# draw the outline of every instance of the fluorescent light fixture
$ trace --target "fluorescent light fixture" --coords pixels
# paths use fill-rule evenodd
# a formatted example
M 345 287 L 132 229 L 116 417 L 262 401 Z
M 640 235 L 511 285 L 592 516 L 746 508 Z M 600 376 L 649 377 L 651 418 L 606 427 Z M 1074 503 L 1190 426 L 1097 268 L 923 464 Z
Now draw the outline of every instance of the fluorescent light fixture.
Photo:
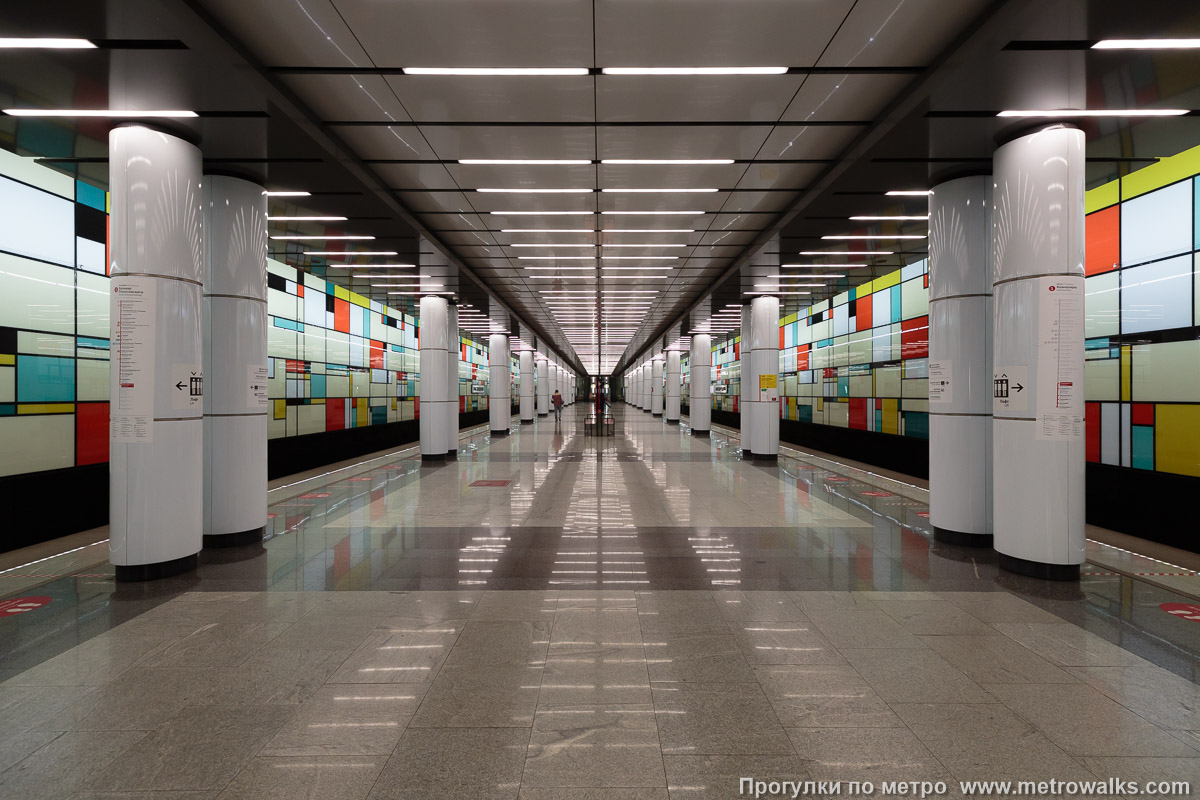
M 812 287 L 825 288 L 825 284 L 817 283 L 797 283 L 795 284 L 777 284 L 773 285 L 769 284 L 765 285 L 759 284 L 755 284 L 755 288 L 760 290 L 787 289 L 801 287 Z
M 743 293 L 747 295 L 770 295 L 789 296 L 793 295 L 800 296 L 807 296 L 811 295 L 811 292 L 798 291 L 749 291 Z
M 22 108 L 9 108 L 3 110 L 6 115 L 24 117 L 93 117 L 116 118 L 193 118 L 199 116 L 195 111 L 187 110 L 132 110 L 110 109 L 44 109 Z
M 532 271 L 537 270 L 551 270 L 574 271 L 578 271 L 595 272 L 595 266 L 531 266 L 525 266 L 524 269 Z
M 602 159 L 599 163 L 610 165 L 726 165 L 735 163 L 735 159 Z
M 599 233 L 694 233 L 696 229 L 603 229 Z M 607 246 L 617 246 L 615 245 L 604 245 Z
M 834 268 L 860 268 L 867 267 L 870 265 L 854 263 L 842 264 L 825 264 L 803 263 L 792 263 L 790 264 L 780 264 L 781 268 L 825 269 Z
M 517 260 L 595 260 L 595 256 L 517 256 Z
M 395 251 L 310 251 L 303 254 L 309 256 L 349 256 L 353 257 L 362 256 L 393 256 L 399 253 Z
M 418 274 L 410 274 L 406 273 L 393 275 L 376 273 L 369 273 L 365 274 L 352 274 L 350 277 L 354 279 L 367 279 L 371 280 L 386 279 L 405 279 L 403 280 L 414 279 L 441 278 L 445 276 L 441 276 Z
M 502 233 L 551 233 L 555 234 L 562 233 L 594 233 L 595 229 L 590 228 L 586 229 L 500 229 Z
M 815 279 L 834 279 L 848 277 L 844 274 L 832 273 L 827 274 L 815 273 L 786 273 L 782 274 L 772 274 L 759 277 L 775 279 L 790 278 Z
M 864 235 L 825 235 L 821 237 L 824 240 L 867 240 L 884 239 L 907 240 L 926 239 L 928 235 L 918 234 L 907 235 L 889 234 L 868 234 Z
M 604 215 L 687 215 L 696 216 L 705 214 L 708 212 L 693 210 L 668 210 L 646 211 L 624 211 L 613 210 L 598 212 Z
M 689 245 L 685 243 L 640 243 L 636 244 L 616 243 L 607 243 L 600 246 L 607 248 L 671 248 L 688 247 Z
M 597 212 L 591 211 L 490 211 L 488 214 L 506 216 L 510 215 L 525 216 L 535 216 L 546 215 L 563 216 L 568 215 L 572 216 L 585 215 L 592 215 Z
M 928 221 L 929 215 L 856 215 L 848 218 L 853 221 Z
M 485 187 L 474 189 L 479 193 L 527 193 L 531 194 L 535 193 L 554 194 L 574 194 L 591 193 L 595 190 L 588 188 L 490 188 Z
M 778 75 L 787 73 L 788 67 L 761 66 L 757 67 L 604 67 L 601 72 L 606 75 L 670 75 L 674 76 L 683 75 Z
M 403 67 L 404 75 L 458 76 L 583 76 L 589 73 L 588 68 L 515 68 L 511 67 L 493 68 L 469 67 Z
M 1099 41 L 1092 45 L 1092 49 L 1200 49 L 1200 39 L 1190 38 L 1164 38 L 1160 39 L 1112 39 Z
M 932 190 L 925 189 L 927 190 L 892 190 L 885 192 L 885 196 L 927 196 L 933 194 Z
M 268 238 L 275 240 L 374 240 L 376 237 L 372 235 L 273 235 Z
M 345 221 L 348 217 L 342 216 L 320 215 L 322 216 L 268 216 L 267 221 Z
M 1005 110 L 998 113 L 998 117 L 1070 118 L 1087 117 L 1157 117 L 1178 116 L 1188 114 L 1190 110 L 1184 109 L 1093 109 L 1089 110 L 1071 109 L 1053 109 L 1049 110 Z
M 387 294 L 392 295 L 418 296 L 427 295 L 453 295 L 455 292 L 447 291 L 388 291 Z
M 604 193 L 714 193 L 720 190 L 716 188 L 605 188 L 601 190 Z
M 439 289 L 444 287 L 444 284 L 425 284 L 418 282 L 411 283 L 372 283 L 371 287 L 401 287 L 422 288 Z
M 604 260 L 678 260 L 680 256 L 614 256 L 604 255 L 600 257 Z
M 675 268 L 671 266 L 658 266 L 654 265 L 638 266 L 610 266 L 606 265 L 601 268 L 607 271 L 633 271 L 646 269 L 647 270 L 670 270 Z
M 86 39 L 76 38 L 35 37 L 0 37 L 0 49 L 94 49 L 98 46 Z
M 844 255 L 853 255 L 857 256 L 868 255 L 889 255 L 894 254 L 893 251 L 801 251 L 798 255 L 815 256 Z
M 307 191 L 297 190 L 278 190 L 274 191 L 266 190 L 262 193 L 269 197 L 304 197 L 311 196 L 311 193 Z
M 641 280 L 664 280 L 672 276 L 664 275 L 648 274 L 644 275 L 634 276 L 620 275 L 602 274 L 601 277 L 607 279 L 618 279 L 616 278 L 628 279 L 632 277 Z
M 597 247 L 598 245 L 590 243 L 514 243 L 507 246 L 516 247 L 556 248 L 580 248 Z
M 388 269 L 411 268 L 415 267 L 415 264 L 376 264 L 372 265 L 368 264 L 357 265 L 353 264 L 327 264 L 325 268 L 338 269 L 354 269 L 358 270 L 375 269 Z
M 589 165 L 593 163 L 590 159 L 459 159 L 458 163 L 462 165 Z

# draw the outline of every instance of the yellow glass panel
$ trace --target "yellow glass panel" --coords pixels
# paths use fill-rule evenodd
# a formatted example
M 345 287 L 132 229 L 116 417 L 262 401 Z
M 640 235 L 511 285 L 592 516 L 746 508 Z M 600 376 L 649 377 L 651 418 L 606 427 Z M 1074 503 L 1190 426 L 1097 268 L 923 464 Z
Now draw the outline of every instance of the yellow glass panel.
M 873 292 L 899 284 L 901 276 L 901 270 L 898 269 L 885 275 L 878 277 L 872 281 Z
M 368 410 L 366 398 L 359 398 L 356 403 L 357 407 L 357 417 L 356 426 L 361 427 L 367 426 L 369 422 L 368 417 Z
M 344 300 L 349 301 L 350 296 L 350 292 L 342 286 L 335 286 L 334 289 L 335 298 Z
M 882 432 L 886 433 L 899 434 L 898 423 L 899 416 L 898 411 L 898 400 L 894 399 L 884 399 L 882 412 Z
M 17 404 L 17 411 L 18 415 L 31 414 L 50 414 L 73 413 L 75 410 L 75 403 L 30 403 L 28 404 Z
M 274 399 L 273 418 L 277 420 L 285 419 L 286 415 L 286 399 Z
M 15 354 L 0 354 L 0 365 L 15 365 Z
M 1155 411 L 1155 467 L 1159 471 L 1200 477 L 1200 405 L 1182 404 L 1157 404 Z
M 1153 164 L 1134 171 L 1121 179 L 1121 200 L 1127 200 L 1195 175 L 1200 174 L 1200 145 L 1173 156 L 1164 158 Z
M 366 308 L 371 307 L 368 299 L 354 292 L 348 292 L 348 301 L 353 304 Z
M 1131 346 L 1126 345 L 1121 347 L 1120 363 L 1121 385 L 1121 401 L 1131 401 Z
M 1120 180 L 1115 180 L 1085 192 L 1085 213 L 1090 213 L 1116 204 L 1120 199 Z

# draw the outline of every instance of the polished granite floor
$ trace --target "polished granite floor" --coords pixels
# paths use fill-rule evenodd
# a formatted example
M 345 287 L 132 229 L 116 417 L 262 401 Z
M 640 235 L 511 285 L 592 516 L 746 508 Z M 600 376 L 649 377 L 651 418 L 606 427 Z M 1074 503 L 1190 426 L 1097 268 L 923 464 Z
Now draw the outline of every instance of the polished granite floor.
M 73 572 L 23 592 L 47 603 L 0 624 L 0 798 L 511 798 L 553 800 L 739 797 L 739 780 L 944 780 L 958 797 L 960 780 L 1184 780 L 1200 787 L 1200 626 L 1159 606 L 1191 601 L 1138 580 L 1087 566 L 1079 584 L 1046 584 L 998 572 L 993 555 L 933 542 L 921 489 L 821 459 L 786 455 L 770 466 L 741 460 L 736 440 L 718 432 L 706 439 L 637 411 L 618 409 L 620 427 L 614 439 L 584 438 L 577 407 L 557 426 L 545 419 L 499 439 L 483 434 L 463 439 L 458 460 L 430 467 L 408 452 L 273 490 L 269 536 L 260 546 L 207 552 L 197 574 L 144 585 L 115 585 L 108 564 Z

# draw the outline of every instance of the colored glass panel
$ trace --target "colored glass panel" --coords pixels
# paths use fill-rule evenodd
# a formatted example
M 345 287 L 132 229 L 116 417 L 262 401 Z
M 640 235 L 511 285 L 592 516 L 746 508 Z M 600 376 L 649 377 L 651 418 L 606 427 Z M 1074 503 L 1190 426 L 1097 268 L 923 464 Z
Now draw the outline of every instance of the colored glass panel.
M 1086 236 L 1086 255 L 1085 266 L 1087 276 L 1117 269 L 1120 261 L 1120 206 L 1113 206 L 1087 216 L 1085 224 Z

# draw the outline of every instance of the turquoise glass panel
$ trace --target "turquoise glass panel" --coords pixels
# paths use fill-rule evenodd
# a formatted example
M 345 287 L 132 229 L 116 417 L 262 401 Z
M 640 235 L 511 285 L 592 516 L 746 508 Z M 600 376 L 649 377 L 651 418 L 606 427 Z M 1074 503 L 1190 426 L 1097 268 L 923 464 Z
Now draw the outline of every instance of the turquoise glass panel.
M 314 398 L 323 398 L 327 396 L 326 391 L 326 375 L 320 374 L 311 374 L 310 396 Z
M 890 294 L 890 322 L 895 323 L 901 321 L 901 287 L 898 285 L 892 287 L 888 290 Z
M 1137 469 L 1154 470 L 1154 426 L 1146 426 L 1134 425 L 1131 429 L 1131 449 L 1132 467 Z
M 102 211 L 106 211 L 106 200 L 104 191 L 81 181 L 76 181 L 76 200 L 80 203 Z
M 17 402 L 22 403 L 71 402 L 75 401 L 75 370 L 74 359 L 69 358 L 46 356 L 17 355 Z

